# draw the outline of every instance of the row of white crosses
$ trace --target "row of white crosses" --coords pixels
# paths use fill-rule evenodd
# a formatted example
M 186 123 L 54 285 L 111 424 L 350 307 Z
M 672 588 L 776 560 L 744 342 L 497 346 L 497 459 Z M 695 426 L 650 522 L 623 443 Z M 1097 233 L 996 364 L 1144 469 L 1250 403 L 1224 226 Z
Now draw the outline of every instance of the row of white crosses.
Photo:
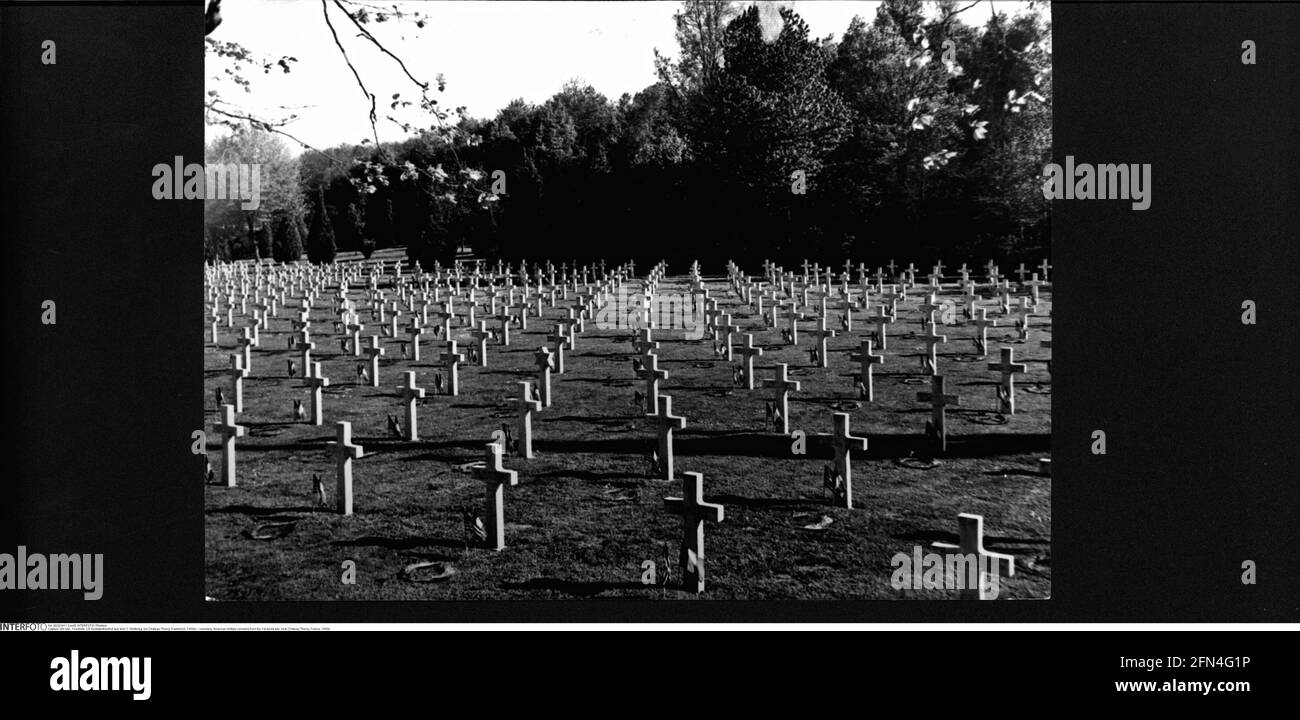
M 235 422 L 235 414 L 243 411 L 243 381 L 250 373 L 252 348 L 260 345 L 259 331 L 275 313 L 277 305 L 283 307 L 286 286 L 291 284 L 286 278 L 297 272 L 297 288 L 303 293 L 301 310 L 293 325 L 296 332 L 289 341 L 300 349 L 305 383 L 311 390 L 311 423 L 323 425 L 322 390 L 331 383 L 322 375 L 320 362 L 312 362 L 311 353 L 317 345 L 311 340 L 309 313 L 317 295 L 322 293 L 327 282 L 336 282 L 339 290 L 333 306 L 343 330 L 350 335 L 350 344 L 354 357 L 365 353 L 370 363 L 370 384 L 376 388 L 379 384 L 379 358 L 385 354 L 377 336 L 371 336 L 369 348 L 360 348 L 360 333 L 363 329 L 355 304 L 347 296 L 348 285 L 359 278 L 359 269 L 335 264 L 324 270 L 296 264 L 293 269 L 276 271 L 278 293 L 268 304 L 259 294 L 254 301 L 254 320 L 251 326 L 242 329 L 239 341 L 240 353 L 231 356 L 232 404 L 224 405 L 216 429 L 222 436 L 222 482 L 229 487 L 236 486 L 235 440 L 247 431 Z M 214 323 L 212 342 L 218 342 L 214 319 L 218 318 L 216 281 L 224 277 L 229 290 L 235 279 L 234 267 L 241 267 L 241 311 L 246 308 L 248 279 L 246 265 L 208 268 Z M 415 371 L 407 371 L 405 385 L 399 388 L 406 411 L 405 439 L 418 441 L 416 402 L 425 396 L 425 390 L 416 386 Z M 521 454 L 531 458 L 531 411 L 540 407 L 531 400 L 529 387 L 526 382 L 521 389 Z M 351 464 L 340 459 L 338 474 L 338 507 L 343 514 L 351 514 Z M 443 357 L 449 380 L 449 395 L 459 393 L 457 367 L 463 360 L 454 340 L 448 340 Z M 385 311 L 383 294 L 377 291 L 377 273 L 372 271 L 368 282 L 373 318 L 377 313 L 382 321 Z M 424 332 L 413 315 L 408 333 L 413 339 L 414 359 L 418 361 L 418 338 Z M 336 448 L 350 448 L 350 424 L 340 423 Z M 549 406 L 549 362 L 541 380 L 541 390 Z M 406 285 L 398 285 L 398 295 L 414 308 L 415 294 L 408 295 Z M 259 264 L 253 282 L 260 289 L 265 281 Z M 604 296 L 602 291 L 588 300 L 584 313 L 589 312 L 591 303 Z M 393 313 L 394 336 L 397 316 L 396 300 L 387 309 Z M 393 276 L 401 278 L 400 261 L 394 265 Z M 504 318 L 502 338 L 508 336 L 508 318 Z M 226 315 L 233 315 L 234 304 L 231 300 Z M 541 315 L 540 294 L 535 310 Z M 469 295 L 479 283 L 476 275 Z M 416 277 L 421 278 L 417 262 Z
M 922 325 L 928 329 L 919 338 L 925 345 L 925 352 L 921 357 L 923 370 L 933 378 L 938 375 L 937 346 L 948 341 L 947 337 L 936 332 L 935 314 L 943 307 L 937 302 L 935 293 L 931 293 L 919 306 Z M 1004 348 L 1001 361 L 988 367 L 1003 373 L 998 388 L 998 411 L 1005 414 L 1014 414 L 1014 372 L 1025 372 L 1025 366 L 1015 362 L 1010 348 Z M 881 305 L 877 316 L 870 318 L 876 325 L 875 337 L 880 341 L 882 351 L 887 347 L 886 326 L 896 320 L 897 302 L 905 298 L 908 276 L 915 270 L 911 265 L 904 273 L 904 285 L 901 294 L 894 285 L 880 298 L 889 302 L 889 306 Z M 871 365 L 883 361 L 883 356 L 873 354 L 871 340 L 864 340 L 858 352 L 851 357 L 862 365 L 859 375 L 863 394 L 869 402 L 875 400 Z M 985 308 L 975 308 L 974 303 L 978 298 L 971 284 L 967 283 L 965 299 L 968 314 L 979 313 L 970 323 L 978 329 L 977 345 L 982 355 L 987 350 L 987 327 L 996 326 L 996 321 L 987 319 Z M 918 399 L 934 402 L 935 416 L 931 429 L 937 433 L 940 446 L 945 447 L 944 437 L 943 406 L 950 398 L 955 405 L 956 400 L 942 391 L 942 379 L 934 380 L 931 392 L 918 394 Z M 812 333 L 818 345 L 817 366 L 827 367 L 826 341 L 835 334 L 826 327 L 826 295 L 821 298 L 822 310 L 817 329 Z M 742 297 L 758 297 L 760 307 L 762 295 L 755 296 L 752 291 L 753 282 L 740 274 L 736 265 L 730 264 L 729 269 L 733 288 L 740 288 Z M 796 305 L 791 305 L 789 339 L 796 345 L 798 340 Z M 850 328 L 853 306 L 847 293 L 844 298 L 842 324 Z M 1028 310 L 1023 308 L 1019 324 L 1021 340 L 1027 338 L 1028 324 Z M 769 278 L 780 278 L 780 268 L 767 262 L 764 267 Z M 933 287 L 939 287 L 943 267 L 939 263 L 931 275 Z M 997 267 L 990 262 L 988 269 L 990 281 L 997 279 Z M 1039 283 L 1035 272 L 1033 288 L 1036 297 Z M 964 264 L 961 269 L 963 279 L 969 279 Z M 865 266 L 859 266 L 860 278 L 865 275 Z M 1044 261 L 1042 268 L 1045 274 L 1050 266 Z M 786 293 L 793 296 L 793 282 Z M 869 289 L 864 289 L 864 297 L 869 297 Z M 879 283 L 881 274 L 878 268 L 876 277 Z M 1044 341 L 1044 347 L 1050 347 L 1050 341 Z M 813 267 L 814 281 L 818 271 Z M 846 262 L 846 275 L 850 264 Z
M 487 547 L 497 551 L 506 548 L 504 525 L 504 489 L 518 485 L 519 480 L 518 471 L 504 468 L 503 457 L 506 449 L 502 444 L 494 442 L 486 444 L 486 461 L 483 468 L 477 471 L 477 478 L 485 483 L 485 503 L 483 521 Z M 534 455 L 532 444 L 532 423 L 534 415 L 551 405 L 552 352 L 543 345 L 535 355 L 539 372 L 538 398 L 534 399 L 531 382 L 521 381 L 515 383 L 518 389 L 517 440 L 516 452 L 522 459 L 532 459 Z M 569 325 L 570 333 L 565 333 L 561 325 L 556 326 L 560 352 L 556 357 L 561 359 L 564 346 L 572 343 L 581 328 L 579 323 Z M 583 313 L 589 312 L 598 294 L 584 302 Z M 564 372 L 561 364 L 559 372 Z
M 697 473 L 686 473 L 684 498 L 666 498 L 666 506 L 684 517 L 684 536 L 682 560 L 687 579 L 703 591 L 703 522 L 707 519 L 722 520 L 722 507 L 703 502 L 702 476 Z M 665 479 L 673 480 L 672 430 L 684 428 L 685 420 L 672 414 L 670 397 L 658 395 L 658 381 L 667 377 L 666 372 L 659 370 L 653 350 L 659 345 L 652 341 L 647 330 L 640 336 L 637 350 L 648 357 L 642 376 L 647 382 L 647 395 L 655 404 L 654 422 L 660 429 L 660 451 Z M 517 473 L 501 468 L 502 446 L 490 443 L 488 464 L 482 474 L 488 485 L 488 510 L 486 514 L 489 544 L 499 548 L 504 546 L 501 497 L 503 486 L 517 484 Z M 520 383 L 520 455 L 531 457 L 531 414 L 549 405 L 552 353 L 543 346 L 537 354 L 539 370 L 539 390 L 544 400 L 533 401 L 528 383 Z M 851 508 L 851 471 L 848 455 L 852 449 L 866 449 L 866 439 L 851 436 L 848 430 L 848 414 L 838 413 L 835 418 L 835 432 L 832 437 L 837 474 L 844 481 L 836 491 L 837 502 Z M 336 444 L 339 463 L 339 512 L 351 512 L 351 460 L 360 457 L 361 449 L 350 444 L 350 425 L 340 422 Z M 573 345 L 581 322 L 570 310 L 569 317 L 556 328 L 557 353 L 562 373 L 563 350 Z M 415 439 L 415 403 L 425 392 L 415 386 L 415 372 L 408 372 L 403 394 L 407 407 L 408 439 Z M 777 389 L 782 416 L 788 432 L 788 392 L 799 384 L 788 380 L 785 365 L 779 365 L 771 385 Z M 762 350 L 753 346 L 752 335 L 747 335 L 742 354 L 747 382 L 752 387 L 753 357 L 761 355 Z M 716 313 L 711 316 L 711 329 L 724 333 L 729 354 L 731 333 L 737 331 L 726 314 Z M 826 332 L 824 311 L 817 336 L 823 348 L 821 356 L 825 362 L 825 339 L 834 335 Z M 377 383 L 377 365 L 379 353 L 367 353 L 372 362 L 372 382 Z M 455 341 L 449 341 L 449 355 L 454 357 L 448 373 L 455 378 Z M 319 379 L 319 363 L 309 364 L 304 358 L 304 364 L 312 369 L 308 377 Z M 872 360 L 858 358 L 864 363 L 863 378 L 869 378 Z M 862 354 L 873 358 L 870 343 L 869 339 L 863 343 Z M 304 355 L 313 347 L 304 335 Z M 233 414 L 228 414 L 224 425 L 233 426 Z M 370 350 L 377 349 L 378 338 L 373 336 Z M 317 415 L 320 402 L 314 402 L 313 414 Z M 229 465 L 233 476 L 233 458 Z
M 990 552 L 983 548 L 982 516 L 963 514 L 959 517 L 960 540 L 958 545 L 935 543 L 936 547 L 955 550 L 973 555 L 980 564 L 979 587 L 963 590 L 963 598 L 985 599 L 990 596 L 983 571 L 988 560 L 995 562 L 1001 575 L 1012 576 L 1015 563 L 1010 556 Z M 835 483 L 831 488 L 834 505 L 852 508 L 851 451 L 867 449 L 867 439 L 850 434 L 848 413 L 835 413 L 831 440 L 835 469 Z M 939 308 L 932 293 L 920 310 L 929 318 L 930 332 L 921 338 L 927 342 L 928 366 L 932 376 L 932 387 L 929 393 L 918 393 L 918 400 L 931 402 L 935 415 L 932 425 L 937 428 L 942 448 L 946 449 L 946 435 L 944 431 L 944 410 L 950 404 L 957 404 L 958 397 L 946 394 L 944 377 L 934 373 L 935 366 L 934 345 L 947 339 L 934 333 L 933 313 Z M 1012 348 L 1003 348 L 1001 363 L 990 364 L 989 369 L 1002 371 L 999 394 L 1002 412 L 1014 413 L 1014 373 L 1025 371 L 1026 367 L 1013 361 Z M 775 400 L 781 420 L 783 434 L 788 432 L 788 394 L 799 389 L 799 383 L 788 378 L 786 365 L 778 364 L 774 369 L 773 378 L 764 383 L 775 390 Z M 872 339 L 864 339 L 853 361 L 859 362 L 868 400 L 875 399 L 870 377 L 872 365 L 883 362 L 883 356 L 872 353 Z M 762 295 L 754 295 L 752 283 L 742 276 L 736 276 L 733 264 L 729 269 L 734 289 L 747 304 L 757 297 L 760 318 Z M 825 340 L 835 335 L 826 328 L 825 296 L 819 326 L 813 333 L 821 346 L 819 364 L 825 368 Z M 880 316 L 881 326 L 878 335 L 884 343 L 884 323 L 894 320 L 882 305 Z M 846 290 L 845 320 L 852 316 Z M 752 363 L 743 368 L 745 377 L 752 378 Z M 746 335 L 746 345 L 752 348 L 752 335 Z M 983 334 L 987 326 L 980 322 L 977 326 Z M 792 322 L 791 335 L 797 338 L 797 333 Z M 745 361 L 752 361 L 753 355 L 745 354 Z M 981 307 L 980 320 L 986 319 Z M 935 278 L 942 269 L 936 266 Z
M 705 589 L 705 521 L 722 522 L 725 513 L 722 505 L 707 502 L 704 497 L 704 475 L 698 472 L 683 472 L 683 495 L 664 498 L 665 509 L 672 514 L 681 515 L 683 524 L 682 538 L 679 548 L 679 563 L 683 578 L 683 587 L 701 594 Z M 635 349 L 639 352 L 642 366 L 637 375 L 646 382 L 646 399 L 653 411 L 645 416 L 647 424 L 656 430 L 658 443 L 657 452 L 660 479 L 670 482 L 676 480 L 674 442 L 674 432 L 685 428 L 686 419 L 673 413 L 671 396 L 659 393 L 659 381 L 668 379 L 668 373 L 658 368 L 657 343 L 650 338 L 651 328 L 645 327 L 639 330 L 639 336 L 633 343 Z
M 931 390 L 917 394 L 918 401 L 931 403 L 933 418 L 928 427 L 940 451 L 946 451 L 946 407 L 959 404 L 959 398 L 946 392 L 944 379 L 937 371 L 936 345 L 947 342 L 947 338 L 935 332 L 934 314 L 941 308 L 932 292 L 919 308 L 928 331 L 919 337 L 927 347 L 922 359 L 924 368 L 931 377 Z M 1015 362 L 1012 348 L 1003 348 L 1001 362 L 989 364 L 989 369 L 999 371 L 1002 377 L 998 385 L 998 411 L 1007 414 L 1015 413 L 1014 375 L 1026 371 L 1026 365 Z M 774 370 L 774 377 L 763 384 L 775 390 L 774 397 L 782 433 L 788 433 L 788 392 L 799 390 L 799 383 L 789 380 L 785 367 L 779 364 Z M 863 339 L 857 353 L 851 355 L 852 360 L 859 363 L 862 391 L 868 401 L 874 401 L 873 365 L 884 361 L 883 355 L 874 354 L 872 339 Z M 813 335 L 819 345 L 818 366 L 827 367 L 826 341 L 835 334 L 826 328 L 825 296 L 822 300 L 823 311 L 818 326 Z M 732 286 L 742 298 L 753 297 L 753 283 L 741 274 L 733 262 L 728 268 Z M 884 325 L 895 320 L 896 308 L 880 307 L 877 335 L 884 345 Z M 981 348 L 986 345 L 986 330 L 993 322 L 987 321 L 981 307 L 979 319 L 974 323 L 981 333 Z M 746 364 L 742 369 L 747 378 L 752 377 L 752 356 L 746 355 Z M 764 266 L 770 277 L 779 270 L 769 263 Z M 941 263 L 932 275 L 937 281 L 942 270 Z M 895 302 L 903 296 L 891 294 L 885 297 Z M 996 278 L 996 266 L 990 265 L 990 276 Z M 792 323 L 790 334 L 797 339 L 797 331 Z M 846 302 L 845 315 L 850 316 L 850 308 Z M 814 265 L 813 272 L 814 282 L 818 271 Z M 752 337 L 747 336 L 747 345 L 752 345 Z M 865 268 L 860 266 L 860 276 L 865 274 Z M 968 273 L 963 265 L 962 274 Z M 809 268 L 805 262 L 805 274 Z M 753 386 L 747 381 L 747 389 Z

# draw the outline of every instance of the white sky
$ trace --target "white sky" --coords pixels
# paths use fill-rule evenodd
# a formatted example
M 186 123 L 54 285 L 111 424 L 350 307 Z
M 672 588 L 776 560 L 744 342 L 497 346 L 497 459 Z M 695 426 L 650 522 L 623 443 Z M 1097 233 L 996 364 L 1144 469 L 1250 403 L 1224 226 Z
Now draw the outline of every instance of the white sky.
M 625 92 L 634 93 L 655 82 L 654 49 L 672 57 L 677 53 L 672 17 L 681 4 L 667 1 L 614 2 L 438 0 L 395 3 L 422 13 L 430 20 L 423 30 L 404 22 L 373 23 L 365 26 L 405 63 L 415 77 L 432 83 L 439 72 L 446 78 L 446 91 L 436 96 L 447 109 L 464 104 L 472 117 L 489 118 L 515 97 L 542 103 L 571 79 L 581 79 L 614 101 Z M 221 65 L 208 64 L 208 86 L 221 88 L 223 98 L 269 118 L 293 112 L 300 117 L 285 129 L 320 149 L 343 142 L 358 142 L 369 135 L 368 104 L 334 44 L 317 0 L 224 0 L 222 25 L 209 37 L 239 43 L 255 54 L 277 59 L 284 54 L 298 58 L 292 72 L 251 75 L 253 91 L 247 94 L 228 83 L 211 84 Z M 400 140 L 407 134 L 383 118 L 394 92 L 415 100 L 419 93 L 392 59 L 382 55 L 331 5 L 331 21 L 367 86 L 379 98 L 380 140 Z M 806 20 L 813 36 L 841 35 L 855 14 L 871 20 L 879 3 L 844 0 L 803 0 L 789 3 Z M 983 25 L 992 10 L 986 1 L 960 16 L 966 24 Z M 999 3 L 1000 10 L 1014 14 L 1018 3 Z M 208 128 L 209 140 L 225 130 Z M 378 7 L 390 7 L 394 2 L 375 0 Z M 294 107 L 292 111 L 274 111 L 280 105 Z

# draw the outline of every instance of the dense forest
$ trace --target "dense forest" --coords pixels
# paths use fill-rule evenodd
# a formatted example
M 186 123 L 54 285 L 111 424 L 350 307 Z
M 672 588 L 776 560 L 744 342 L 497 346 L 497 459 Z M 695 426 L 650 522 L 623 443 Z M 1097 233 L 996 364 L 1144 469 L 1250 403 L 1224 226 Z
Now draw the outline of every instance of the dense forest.
M 687 0 L 675 16 L 679 56 L 655 58 L 658 82 L 613 101 L 576 80 L 539 105 L 516 99 L 490 119 L 460 117 L 448 133 L 417 130 L 401 143 L 350 145 L 292 154 L 289 142 L 276 133 L 245 126 L 209 145 L 207 160 L 262 163 L 262 207 L 250 212 L 231 202 L 208 202 L 205 240 L 207 260 L 253 258 L 330 262 L 338 252 L 400 247 L 427 267 L 450 260 L 462 245 L 481 257 L 583 260 L 598 257 L 742 262 L 820 260 L 1037 258 L 1047 253 L 1050 208 L 1041 191 L 1041 173 L 1051 151 L 1051 22 L 1032 6 L 1013 17 L 997 12 L 980 28 L 961 22 L 969 3 L 887 0 L 871 19 L 855 18 L 839 40 L 812 37 L 806 23 L 792 10 L 782 8 L 777 28 L 757 8 L 707 0 Z

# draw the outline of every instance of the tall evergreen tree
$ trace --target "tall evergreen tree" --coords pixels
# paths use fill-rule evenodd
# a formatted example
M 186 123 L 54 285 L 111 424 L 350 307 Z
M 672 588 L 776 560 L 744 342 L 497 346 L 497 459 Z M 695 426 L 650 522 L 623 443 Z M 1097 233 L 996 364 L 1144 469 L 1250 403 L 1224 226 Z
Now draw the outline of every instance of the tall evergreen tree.
M 296 220 L 288 216 L 281 216 L 276 227 L 273 248 L 273 257 L 278 262 L 287 263 L 299 261 L 303 251 L 301 238 L 299 234 Z
M 318 187 L 315 201 L 311 226 L 309 233 L 307 252 L 309 261 L 315 264 L 320 264 L 333 262 L 337 251 L 334 238 L 333 228 L 324 199 L 324 194 L 322 189 Z

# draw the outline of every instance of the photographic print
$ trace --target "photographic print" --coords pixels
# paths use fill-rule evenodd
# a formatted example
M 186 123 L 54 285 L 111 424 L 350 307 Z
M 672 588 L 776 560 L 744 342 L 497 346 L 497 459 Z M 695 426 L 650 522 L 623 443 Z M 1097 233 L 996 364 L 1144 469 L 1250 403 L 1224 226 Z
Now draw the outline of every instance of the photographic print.
M 205 155 L 156 166 L 154 194 L 204 198 L 205 596 L 210 602 L 312 600 L 1018 600 L 1051 598 L 1052 279 L 1050 206 L 1043 169 L 1052 159 L 1052 8 L 1044 2 L 372 2 L 357 0 L 211 1 L 206 14 Z

